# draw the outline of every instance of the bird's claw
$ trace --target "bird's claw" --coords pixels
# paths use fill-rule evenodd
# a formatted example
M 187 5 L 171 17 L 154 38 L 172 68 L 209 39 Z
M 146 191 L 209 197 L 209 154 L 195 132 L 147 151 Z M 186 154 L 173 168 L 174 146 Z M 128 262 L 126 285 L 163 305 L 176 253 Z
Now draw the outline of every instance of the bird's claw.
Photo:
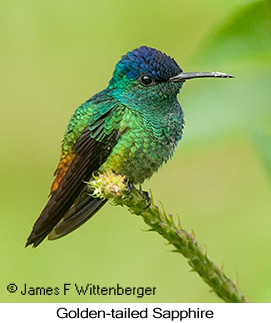
M 144 208 L 147 209 L 151 204 L 151 198 L 148 192 L 146 191 L 141 191 L 141 195 L 143 196 L 144 201 L 148 202 L 147 203 L 147 206 Z
M 150 196 L 148 192 L 144 191 L 141 190 L 141 186 L 139 191 L 141 195 L 143 198 L 143 200 L 147 203 L 146 210 L 151 204 L 151 200 Z M 133 183 L 132 183 L 128 181 L 126 185 L 126 187 L 128 192 L 127 197 L 129 197 L 134 189 L 134 187 Z
M 130 195 L 132 192 L 134 188 L 134 185 L 130 182 L 128 181 L 126 185 L 126 187 L 128 192 L 127 197 L 130 196 Z

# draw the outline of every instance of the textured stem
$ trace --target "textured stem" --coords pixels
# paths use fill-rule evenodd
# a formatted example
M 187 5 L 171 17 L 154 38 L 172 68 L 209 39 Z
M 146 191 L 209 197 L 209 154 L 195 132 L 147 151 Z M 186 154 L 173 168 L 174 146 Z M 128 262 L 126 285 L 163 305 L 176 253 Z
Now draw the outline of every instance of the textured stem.
M 165 238 L 171 244 L 175 247 L 175 252 L 180 253 L 187 259 L 189 264 L 202 278 L 212 289 L 216 294 L 226 302 L 247 302 L 246 298 L 239 290 L 236 284 L 225 275 L 221 268 L 208 258 L 206 252 L 196 240 L 194 234 L 186 231 L 181 227 L 179 216 L 175 222 L 172 215 L 167 215 L 165 210 L 159 208 L 153 204 L 153 197 L 148 208 L 149 201 L 146 198 L 146 193 L 133 187 L 129 193 L 125 184 L 124 178 L 110 173 L 98 175 L 93 181 L 89 183 L 94 191 L 94 196 L 111 200 L 115 205 L 127 206 L 131 213 L 142 216 L 145 223 L 151 227 L 151 231 L 155 231 Z

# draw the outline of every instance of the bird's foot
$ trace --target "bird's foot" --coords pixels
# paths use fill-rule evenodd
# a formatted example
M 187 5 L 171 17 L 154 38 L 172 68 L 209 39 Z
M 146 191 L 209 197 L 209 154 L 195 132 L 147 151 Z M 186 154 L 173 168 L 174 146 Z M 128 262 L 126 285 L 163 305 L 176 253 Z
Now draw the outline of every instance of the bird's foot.
M 126 187 L 128 192 L 127 197 L 129 197 L 132 192 L 134 188 L 134 185 L 130 182 L 128 181 L 126 185 Z
M 140 189 L 138 191 L 143 198 L 143 199 L 146 203 L 147 204 L 146 209 L 151 205 L 151 198 L 148 192 L 147 191 L 143 191 L 140 185 Z M 127 190 L 128 192 L 127 197 L 129 197 L 130 196 L 132 192 L 135 188 L 133 184 L 134 183 L 132 183 L 128 181 L 126 185 Z
M 148 192 L 146 191 L 142 191 L 141 189 L 141 194 L 143 198 L 147 205 L 145 208 L 146 210 L 151 204 L 151 198 Z

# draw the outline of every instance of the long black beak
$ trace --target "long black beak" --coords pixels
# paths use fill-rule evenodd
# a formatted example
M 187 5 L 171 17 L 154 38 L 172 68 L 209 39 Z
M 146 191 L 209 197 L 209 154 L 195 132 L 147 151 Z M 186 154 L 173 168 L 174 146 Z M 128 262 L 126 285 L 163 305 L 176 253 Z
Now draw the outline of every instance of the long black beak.
M 190 79 L 197 78 L 207 78 L 211 77 L 218 78 L 233 78 L 234 76 L 229 74 L 218 72 L 191 72 L 185 73 L 183 72 L 169 79 L 170 82 L 183 82 Z

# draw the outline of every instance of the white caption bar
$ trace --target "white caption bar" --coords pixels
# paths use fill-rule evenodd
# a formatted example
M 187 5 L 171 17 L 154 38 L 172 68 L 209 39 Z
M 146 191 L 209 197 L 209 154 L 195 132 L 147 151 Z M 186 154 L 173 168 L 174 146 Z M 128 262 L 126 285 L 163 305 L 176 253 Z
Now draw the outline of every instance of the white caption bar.
M 271 322 L 271 304 L 211 304 L 205 303 L 193 304 L 181 303 L 137 304 L 109 303 L 105 304 L 95 303 L 91 304 L 87 303 L 8 303 L 2 303 L 0 306 L 0 321 L 5 323 L 14 322 L 42 323 L 65 322 L 157 322 L 183 322 L 187 323 L 194 322 L 226 323 L 243 322 Z

